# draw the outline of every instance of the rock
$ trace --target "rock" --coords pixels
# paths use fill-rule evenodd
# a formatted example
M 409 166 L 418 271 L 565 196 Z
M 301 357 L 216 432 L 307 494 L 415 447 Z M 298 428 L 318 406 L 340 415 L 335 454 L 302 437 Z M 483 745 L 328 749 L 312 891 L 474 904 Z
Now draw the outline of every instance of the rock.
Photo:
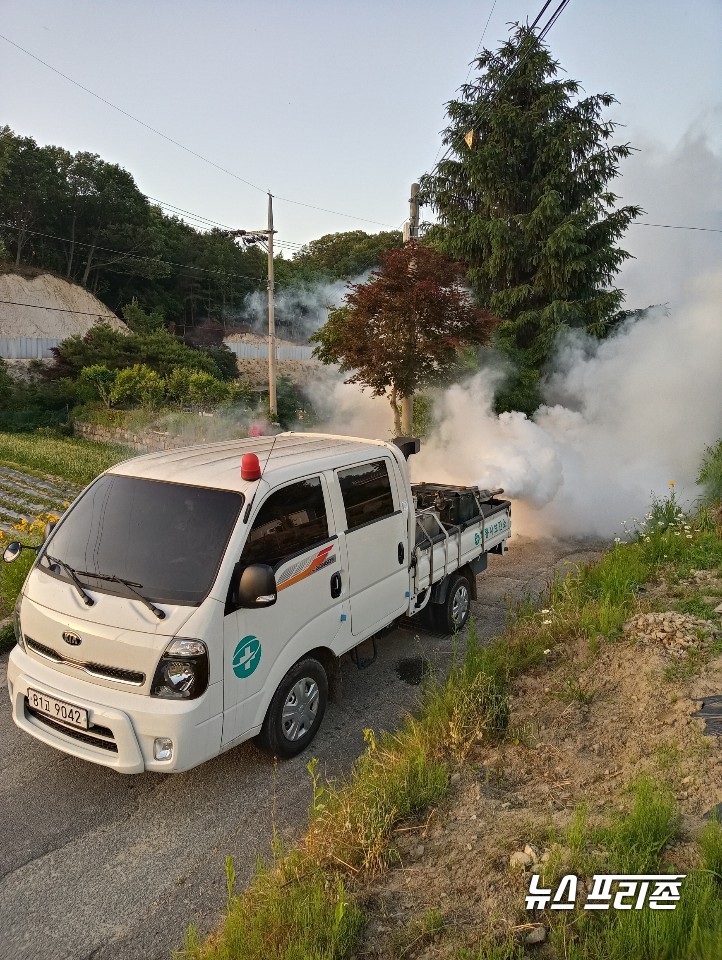
M 509 864 L 511 868 L 521 868 L 523 869 L 530 865 L 534 862 L 533 857 L 523 851 L 516 851 L 509 857 Z
M 450 784 L 455 784 L 459 782 L 460 778 L 460 774 L 459 772 L 455 772 L 451 775 L 450 780 Z
M 547 863 L 549 860 L 551 855 L 551 851 L 546 848 L 541 855 L 539 859 L 541 863 Z
M 524 852 L 527 856 L 531 857 L 532 863 L 536 863 L 539 858 L 539 852 L 536 848 L 529 844 L 524 846 Z
M 532 945 L 542 943 L 546 940 L 546 929 L 541 925 L 534 928 L 527 933 L 524 938 L 524 943 L 527 945 Z
M 419 859 L 423 855 L 425 848 L 423 844 L 419 844 L 411 851 L 411 855 L 413 859 Z

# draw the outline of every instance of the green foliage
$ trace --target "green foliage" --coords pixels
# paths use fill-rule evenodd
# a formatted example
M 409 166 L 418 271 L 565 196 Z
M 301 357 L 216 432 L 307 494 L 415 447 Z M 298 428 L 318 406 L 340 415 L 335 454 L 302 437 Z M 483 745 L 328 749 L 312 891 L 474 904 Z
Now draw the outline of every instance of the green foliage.
M 233 901 L 219 936 L 203 945 L 195 929 L 188 930 L 183 952 L 175 955 L 177 960 L 299 960 L 340 960 L 349 956 L 359 943 L 364 924 L 363 914 L 349 898 L 341 880 L 316 869 L 308 875 L 292 875 L 279 879 L 273 870 L 260 869 L 250 890 Z
M 633 808 L 626 815 L 617 817 L 608 828 L 601 833 L 601 839 L 613 858 L 615 869 L 622 873 L 640 874 L 653 871 L 657 868 L 663 851 L 677 835 L 679 821 L 673 796 L 665 787 L 647 778 L 641 778 L 634 786 Z
M 719 504 L 722 500 L 722 438 L 717 443 L 706 447 L 697 480 L 704 490 L 706 501 L 711 504 Z
M 315 415 L 312 404 L 304 395 L 288 376 L 282 375 L 277 378 L 276 390 L 277 394 L 277 420 L 283 429 L 290 429 L 297 426 L 302 421 L 306 426 L 313 422 Z
M 157 408 L 161 403 L 164 392 L 164 381 L 157 373 L 145 364 L 136 364 L 118 371 L 111 389 L 111 399 L 114 404 L 124 404 L 133 405 L 138 404 L 151 409 Z
M 315 282 L 322 280 L 338 280 L 353 279 L 378 266 L 387 250 L 402 247 L 402 234 L 397 231 L 387 231 L 372 235 L 360 230 L 347 232 L 325 235 L 305 245 L 290 263 L 286 263 L 280 270 L 282 279 L 290 278 Z
M 163 329 L 165 326 L 165 321 L 163 313 L 157 309 L 150 312 L 143 310 L 139 304 L 137 298 L 133 298 L 131 303 L 122 308 L 123 319 L 132 332 L 140 334 L 149 333 Z
M 27 435 L 0 433 L 0 463 L 65 479 L 72 482 L 85 485 L 109 467 L 127 458 L 131 454 L 128 450 L 120 446 L 73 438 L 39 434 Z
M 451 154 L 421 181 L 422 198 L 436 210 L 439 221 L 428 233 L 427 240 L 451 258 L 468 263 L 468 280 L 479 303 L 502 321 L 495 338 L 519 368 L 519 377 L 501 401 L 502 410 L 515 406 L 529 412 L 539 403 L 535 375 L 541 369 L 560 330 L 571 327 L 581 328 L 595 336 L 605 336 L 616 318 L 625 296 L 611 284 L 628 254 L 615 245 L 641 209 L 634 206 L 618 207 L 608 184 L 618 175 L 620 162 L 632 151 L 628 144 L 612 144 L 616 125 L 603 119 L 603 112 L 615 102 L 609 93 L 581 98 L 581 86 L 574 80 L 557 78 L 561 68 L 529 27 L 517 25 L 512 37 L 496 51 L 483 50 L 475 62 L 479 74 L 461 88 L 461 96 L 447 105 L 449 123 L 442 137 Z
M 106 408 L 111 406 L 113 390 L 118 374 L 118 370 L 110 370 L 106 365 L 94 364 L 81 368 L 78 387 L 82 390 L 86 386 L 93 400 L 99 398 Z
M 78 336 L 69 337 L 55 350 L 56 358 L 54 365 L 49 369 L 49 376 L 55 379 L 63 378 L 76 379 L 84 367 L 100 365 L 112 370 L 121 370 L 141 363 L 153 370 L 161 377 L 169 376 L 174 369 L 180 367 L 207 373 L 219 380 L 226 379 L 227 372 L 216 361 L 209 350 L 195 349 L 183 343 L 165 329 L 127 335 L 112 329 L 108 324 L 97 324 L 84 337 Z M 215 352 L 226 360 L 226 353 L 233 360 L 233 355 L 227 350 Z M 233 361 L 233 377 L 235 374 L 235 361 Z
M 212 407 L 227 398 L 228 392 L 226 384 L 206 372 L 200 371 L 192 371 L 189 377 L 188 384 L 188 399 L 191 404 L 203 408 Z
M 7 624 L 0 628 L 0 655 L 9 651 L 15 644 L 15 636 L 12 624 Z M 2 591 L 2 587 L 0 587 L 0 592 Z

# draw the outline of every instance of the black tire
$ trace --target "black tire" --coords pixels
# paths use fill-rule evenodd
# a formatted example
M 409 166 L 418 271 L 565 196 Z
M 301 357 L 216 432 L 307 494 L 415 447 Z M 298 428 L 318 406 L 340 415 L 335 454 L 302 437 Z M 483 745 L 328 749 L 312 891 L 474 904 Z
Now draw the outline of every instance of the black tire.
M 434 605 L 436 623 L 439 628 L 445 632 L 450 633 L 461 631 L 468 621 L 471 611 L 471 585 L 468 576 L 464 574 L 455 574 L 450 577 L 450 582 L 445 601 L 440 604 Z
M 295 664 L 287 673 L 279 685 L 271 701 L 261 730 L 256 739 L 259 746 L 266 751 L 281 758 L 290 758 L 303 751 L 313 740 L 323 719 L 328 699 L 328 679 L 323 666 L 315 659 L 308 657 Z M 289 711 L 295 706 L 295 715 L 289 716 Z M 301 702 L 304 696 L 310 697 L 306 703 Z M 293 726 L 294 720 L 298 726 Z

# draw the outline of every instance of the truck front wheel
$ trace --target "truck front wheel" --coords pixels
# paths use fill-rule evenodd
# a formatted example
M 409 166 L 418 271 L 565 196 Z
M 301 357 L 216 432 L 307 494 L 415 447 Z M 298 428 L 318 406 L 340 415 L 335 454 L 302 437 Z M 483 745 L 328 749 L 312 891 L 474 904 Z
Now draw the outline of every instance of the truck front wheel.
M 449 633 L 463 629 L 469 618 L 471 611 L 471 586 L 468 577 L 463 574 L 455 574 L 451 578 L 445 601 L 437 606 L 435 611 L 437 623 L 440 628 Z
M 294 756 L 304 750 L 314 738 L 321 723 L 326 708 L 328 695 L 328 680 L 323 666 L 316 660 L 309 657 L 298 662 L 287 673 L 279 685 L 270 703 L 262 729 L 257 738 L 258 745 L 277 756 L 288 758 Z

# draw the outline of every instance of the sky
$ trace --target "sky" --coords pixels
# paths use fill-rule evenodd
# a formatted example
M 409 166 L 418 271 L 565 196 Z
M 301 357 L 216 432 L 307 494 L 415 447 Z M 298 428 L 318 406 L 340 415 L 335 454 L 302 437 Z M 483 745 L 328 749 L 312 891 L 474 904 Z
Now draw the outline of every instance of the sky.
M 0 0 L 0 33 L 146 123 L 256 185 L 257 190 L 198 159 L 100 102 L 0 39 L 0 120 L 18 133 L 74 151 L 89 150 L 130 170 L 144 194 L 234 227 L 259 228 L 266 223 L 266 189 L 274 192 L 277 238 L 299 244 L 331 231 L 399 228 L 407 216 L 410 183 L 434 164 L 447 102 L 464 79 L 487 22 L 484 46 L 494 48 L 507 37 L 509 22 L 534 18 L 543 4 L 511 0 L 414 0 L 347 2 L 324 0 L 154 0 Z M 722 201 L 705 179 L 689 184 L 683 160 L 691 149 L 698 174 L 718 171 L 722 142 L 722 0 L 688 0 L 684 5 L 663 0 L 572 0 L 546 38 L 553 54 L 588 93 L 611 91 L 621 102 L 610 110 L 610 118 L 625 125 L 618 135 L 643 149 L 626 163 L 616 189 L 628 201 L 643 204 L 648 222 L 722 227 Z M 651 232 L 688 257 L 720 255 L 720 233 L 661 238 L 662 231 L 636 227 L 628 245 L 650 255 Z M 666 169 L 678 165 L 676 182 Z

